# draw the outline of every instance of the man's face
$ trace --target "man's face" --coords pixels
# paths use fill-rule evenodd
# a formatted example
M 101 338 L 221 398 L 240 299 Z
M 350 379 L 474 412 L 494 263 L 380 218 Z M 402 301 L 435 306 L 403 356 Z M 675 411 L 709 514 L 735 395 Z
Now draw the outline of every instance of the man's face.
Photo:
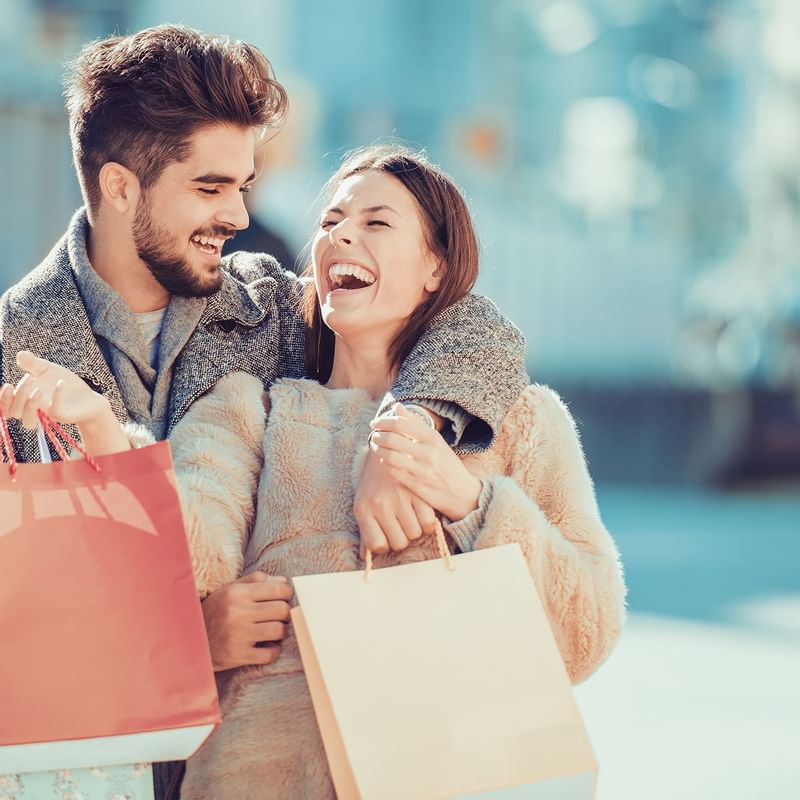
M 169 163 L 154 185 L 141 194 L 133 225 L 133 238 L 139 256 L 159 283 L 173 295 L 200 297 L 211 295 L 221 287 L 220 263 L 223 243 L 250 223 L 243 196 L 254 179 L 254 139 L 252 130 L 228 125 L 217 125 L 200 130 L 190 138 L 190 154 L 185 161 Z

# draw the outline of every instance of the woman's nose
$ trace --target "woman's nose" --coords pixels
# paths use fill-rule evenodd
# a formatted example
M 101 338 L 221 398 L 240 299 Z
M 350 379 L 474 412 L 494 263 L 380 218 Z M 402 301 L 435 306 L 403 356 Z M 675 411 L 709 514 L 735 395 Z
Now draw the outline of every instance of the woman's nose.
M 344 220 L 330 229 L 330 239 L 333 244 L 338 244 L 351 245 L 353 242 L 353 233 Z

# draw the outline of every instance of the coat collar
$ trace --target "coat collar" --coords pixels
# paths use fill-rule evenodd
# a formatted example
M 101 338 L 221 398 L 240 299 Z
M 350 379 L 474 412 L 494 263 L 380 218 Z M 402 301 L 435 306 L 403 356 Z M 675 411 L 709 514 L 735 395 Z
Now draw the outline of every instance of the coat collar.
M 28 347 L 42 357 L 60 364 L 79 375 L 96 390 L 107 396 L 118 418 L 125 421 L 127 414 L 116 380 L 96 340 L 76 276 L 76 270 L 92 269 L 86 255 L 87 212 L 82 208 L 75 214 L 65 235 L 54 247 L 42 264 L 8 292 L 7 318 L 4 322 L 4 378 L 15 382 L 21 375 L 13 360 L 18 350 Z M 219 327 L 214 324 L 229 321 L 251 328 L 260 325 L 266 318 L 274 300 L 275 280 L 256 276 L 259 271 L 242 252 L 236 257 L 243 260 L 244 270 L 239 269 L 234 257 L 227 255 L 222 264 L 223 281 L 220 290 L 208 298 L 195 334 L 198 346 L 204 339 L 203 332 Z M 14 340 L 14 329 L 20 332 L 19 340 Z
M 266 317 L 269 300 L 274 292 L 274 284 L 270 283 L 269 299 L 264 296 L 264 287 L 254 287 L 241 281 L 229 273 L 230 255 L 222 261 L 222 287 L 208 298 L 206 308 L 200 320 L 200 324 L 224 321 L 232 321 L 250 327 L 260 324 Z
M 201 324 L 226 320 L 232 320 L 244 325 L 251 326 L 259 324 L 264 319 L 266 312 L 260 301 L 259 292 L 251 290 L 249 286 L 230 274 L 231 256 L 227 256 L 222 263 L 222 285 L 220 289 L 205 300 L 206 305 L 200 320 Z M 67 232 L 67 242 L 70 266 L 77 277 L 79 285 L 95 286 L 101 280 L 94 271 L 89 261 L 87 249 L 87 240 L 89 229 L 88 215 L 84 206 L 74 215 Z M 109 292 L 101 293 L 106 295 L 106 302 L 123 301 L 109 288 Z

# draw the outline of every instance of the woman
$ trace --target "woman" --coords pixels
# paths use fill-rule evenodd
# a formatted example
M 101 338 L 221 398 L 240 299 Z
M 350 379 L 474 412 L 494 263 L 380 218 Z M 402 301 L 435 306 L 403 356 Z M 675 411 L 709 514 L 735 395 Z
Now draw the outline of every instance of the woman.
M 453 183 L 420 155 L 393 146 L 371 147 L 348 158 L 329 183 L 328 203 L 313 241 L 306 309 L 316 380 L 282 380 L 268 392 L 266 421 L 259 381 L 240 372 L 226 377 L 186 415 L 171 437 L 200 594 L 254 570 L 285 576 L 359 569 L 366 545 L 376 553 L 376 567 L 437 557 L 435 541 L 410 520 L 402 520 L 413 539 L 409 547 L 395 530 L 359 534 L 352 511 L 353 486 L 368 447 L 375 451 L 409 490 L 440 513 L 452 550 L 467 551 L 515 541 L 522 547 L 572 681 L 583 680 L 607 657 L 620 631 L 624 610 L 624 589 L 616 549 L 601 521 L 573 421 L 558 397 L 544 386 L 530 386 L 512 407 L 491 450 L 458 458 L 422 409 L 397 407 L 396 415 L 369 426 L 379 401 L 425 324 L 470 290 L 477 276 L 478 250 L 466 203 Z M 269 665 L 230 670 L 220 675 L 219 684 L 224 723 L 188 763 L 181 798 L 335 797 L 295 641 L 289 629 L 279 658 Z M 50 413 L 80 424 L 89 450 L 123 449 L 127 442 L 98 402 L 67 375 Z M 33 419 L 36 396 L 15 414 Z M 252 527 L 251 488 L 257 483 L 257 505 Z

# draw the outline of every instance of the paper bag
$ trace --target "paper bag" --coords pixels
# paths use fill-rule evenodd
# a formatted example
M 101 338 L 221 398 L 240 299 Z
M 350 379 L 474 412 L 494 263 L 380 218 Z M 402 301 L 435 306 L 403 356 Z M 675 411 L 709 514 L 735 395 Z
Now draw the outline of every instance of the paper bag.
M 440 559 L 374 571 L 368 582 L 363 571 L 294 578 L 298 607 L 292 610 L 292 620 L 336 790 L 340 800 L 420 800 L 456 797 L 533 798 L 540 800 L 586 800 L 593 797 L 598 767 L 573 695 L 572 688 L 536 590 L 518 544 L 453 556 L 451 572 Z
M 183 759 L 195 751 L 220 720 L 214 676 L 183 525 L 169 445 L 164 441 L 150 447 L 95 459 L 97 470 L 84 460 L 39 464 L 0 465 L 0 746 L 0 774 Z

